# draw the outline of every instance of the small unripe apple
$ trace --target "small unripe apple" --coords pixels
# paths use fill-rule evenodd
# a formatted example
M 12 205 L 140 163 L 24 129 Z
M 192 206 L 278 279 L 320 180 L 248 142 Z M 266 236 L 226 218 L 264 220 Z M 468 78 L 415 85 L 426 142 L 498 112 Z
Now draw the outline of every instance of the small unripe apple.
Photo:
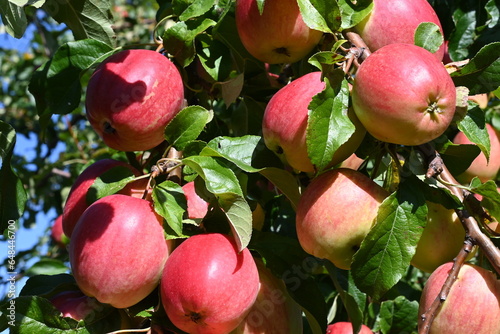
M 456 280 L 442 305 L 438 311 L 432 323 L 429 333 L 434 334 L 450 333 L 457 334 L 485 334 L 500 333 L 500 282 L 492 272 L 478 266 L 466 263 L 460 270 Z M 420 315 L 426 311 L 438 295 L 454 263 L 449 262 L 437 268 L 429 277 L 422 292 L 419 309 Z
M 259 271 L 260 283 L 260 289 L 256 300 L 245 319 L 240 324 L 231 334 L 265 334 L 269 333 L 278 334 L 302 334 L 302 309 L 288 294 L 283 281 L 277 278 L 264 264 L 261 259 L 255 259 Z
M 202 198 L 196 193 L 194 180 L 182 186 L 183 191 L 187 201 L 187 210 L 189 219 L 201 219 L 205 217 L 208 211 L 209 204 Z
M 319 258 L 329 259 L 338 268 L 349 270 L 353 256 L 359 248 L 361 243 L 375 222 L 380 204 L 390 193 L 363 174 L 355 170 L 344 168 L 338 168 L 324 173 L 313 179 L 302 194 L 297 207 L 296 226 L 298 239 L 303 249 L 308 253 Z
M 64 234 L 69 238 L 71 238 L 73 231 L 78 220 L 81 216 L 88 206 L 86 198 L 89 189 L 97 178 L 112 168 L 120 166 L 128 168 L 135 176 L 139 176 L 141 173 L 132 166 L 124 162 L 112 159 L 103 159 L 95 162 L 87 167 L 77 178 L 70 191 L 63 210 L 62 221 Z M 141 192 L 136 189 L 140 188 L 145 189 L 144 181 L 148 181 L 145 179 L 129 183 L 126 187 L 119 191 L 118 193 L 138 197 L 143 196 Z
M 52 239 L 56 245 L 63 249 L 65 249 L 67 244 L 69 243 L 69 240 L 64 233 L 63 229 L 62 220 L 62 215 L 59 215 L 55 220 L 52 225 L 51 230 L 51 234 L 50 234 Z
M 414 44 L 415 31 L 419 25 L 424 22 L 430 22 L 436 24 L 440 29 L 442 35 L 443 30 L 437 14 L 427 0 L 400 0 L 396 1 L 378 0 L 373 0 L 373 11 L 359 24 L 355 28 L 369 48 L 373 52 L 388 44 L 401 43 Z M 443 58 L 445 47 L 444 42 L 439 49 L 434 55 L 440 62 Z
M 307 154 L 306 133 L 309 110 L 309 106 L 314 96 L 324 90 L 326 84 L 321 78 L 321 72 L 311 72 L 293 81 L 279 90 L 270 100 L 267 104 L 263 118 L 262 132 L 266 146 L 297 171 L 311 172 L 315 170 Z M 340 146 L 333 156 L 330 166 L 336 165 L 350 156 L 360 145 L 366 132 L 354 113 L 350 109 L 348 116 L 356 127 L 355 132 L 347 142 Z
M 489 162 L 483 152 L 478 155 L 465 172 L 457 176 L 457 180 L 462 183 L 468 183 L 476 176 L 483 182 L 494 179 L 497 175 L 500 169 L 500 132 L 487 123 L 486 126 L 490 141 L 490 151 Z M 473 144 L 465 135 L 463 132 L 458 132 L 453 140 L 453 144 Z
M 164 236 L 163 219 L 156 214 L 150 202 L 142 199 L 119 194 L 104 197 L 95 202 L 87 208 L 79 220 L 73 232 L 69 248 L 70 262 L 73 274 L 80 289 L 88 296 L 94 297 L 102 303 L 106 303 L 118 308 L 127 308 L 139 302 L 155 289 L 159 282 L 163 268 L 169 254 L 169 248 Z
M 352 323 L 348 322 L 338 322 L 328 326 L 327 329 L 326 334 L 353 334 L 353 330 Z M 363 324 L 362 324 L 361 328 L 358 334 L 373 334 L 369 327 Z
M 236 15 L 235 19 L 238 33 L 243 44 L 249 53 L 257 59 L 265 63 L 273 64 L 282 63 L 293 63 L 305 57 L 319 42 L 323 34 L 319 31 L 309 28 L 304 22 L 298 5 L 296 0 L 266 0 L 262 14 L 259 11 L 256 0 L 236 0 Z
M 177 68 L 170 60 L 160 53 L 150 50 L 124 50 L 109 57 L 98 67 L 89 80 L 86 96 L 86 111 L 88 119 L 94 129 L 108 146 L 114 149 L 124 151 L 139 151 L 148 150 L 160 144 L 164 139 L 164 130 L 166 126 L 181 109 L 184 103 L 184 89 L 182 79 Z
M 465 231 L 455 211 L 447 209 L 438 203 L 427 202 L 428 211 L 427 222 L 417 246 L 416 251 L 411 261 L 412 265 L 426 272 L 433 272 L 439 266 L 454 259 L 457 255 L 463 246 L 465 238 Z
M 165 265 L 161 282 L 161 300 L 166 313 L 173 324 L 183 331 L 193 334 L 221 334 L 228 333 L 235 329 L 247 314 L 256 299 L 260 287 L 258 270 L 250 252 L 247 248 L 239 252 L 233 239 L 227 236 L 216 233 L 211 233 L 192 236 L 180 244 L 172 253 Z
M 378 140 L 390 143 L 410 146 L 423 144 L 431 141 L 442 135 L 450 124 L 455 113 L 456 101 L 456 91 L 453 81 L 441 62 L 436 59 L 430 52 L 420 47 L 409 44 L 389 44 L 379 49 L 363 61 L 356 74 L 352 94 L 353 108 L 360 121 L 369 133 Z

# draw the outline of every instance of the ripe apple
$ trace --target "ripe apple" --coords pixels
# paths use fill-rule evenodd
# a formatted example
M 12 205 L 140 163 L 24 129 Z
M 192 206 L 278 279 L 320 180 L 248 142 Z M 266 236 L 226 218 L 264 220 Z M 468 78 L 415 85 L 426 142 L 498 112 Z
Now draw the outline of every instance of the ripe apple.
M 104 308 L 93 298 L 87 296 L 80 291 L 76 290 L 70 291 L 64 291 L 57 294 L 50 298 L 51 303 L 61 312 L 63 317 L 69 317 L 73 319 L 78 321 L 82 320 L 90 314 L 90 313 L 99 311 L 99 308 Z
M 443 30 L 437 14 L 427 0 L 401 0 L 397 1 L 377 0 L 373 0 L 373 11 L 359 24 L 355 28 L 369 48 L 372 52 L 377 50 L 388 44 L 399 43 L 414 44 L 415 31 L 419 25 L 424 22 L 430 22 L 436 24 L 440 29 L 442 35 Z M 445 48 L 444 42 L 439 49 L 434 55 L 440 62 L 443 59 Z
M 176 67 L 168 58 L 157 52 L 150 50 L 124 50 L 109 57 L 98 67 L 89 80 L 86 96 L 86 114 L 91 125 L 109 147 L 123 151 L 139 151 L 148 150 L 160 144 L 164 139 L 164 129 L 170 121 L 181 109 L 184 103 L 184 91 L 182 79 Z
M 327 329 L 326 334 L 353 334 L 353 330 L 352 323 L 348 322 L 338 322 L 328 326 Z M 363 324 L 362 325 L 360 331 L 357 333 L 362 334 L 373 334 L 373 333 L 370 329 L 370 328 Z
M 52 225 L 51 230 L 51 238 L 57 246 L 58 246 L 63 249 L 66 249 L 66 246 L 69 242 L 69 240 L 63 231 L 62 220 L 62 215 L 59 215 L 55 220 Z
M 500 282 L 492 272 L 472 264 L 465 264 L 460 270 L 456 281 L 435 317 L 430 329 L 430 334 L 446 333 L 461 334 L 485 334 L 500 333 Z M 429 277 L 422 292 L 419 309 L 419 314 L 424 313 L 430 306 L 440 291 L 454 263 L 448 262 L 437 268 Z
M 457 180 L 462 183 L 468 183 L 476 176 L 483 182 L 494 179 L 500 170 L 500 132 L 487 123 L 486 126 L 490 141 L 490 152 L 489 163 L 487 160 L 483 152 L 478 155 L 465 172 L 457 176 Z M 473 144 L 465 135 L 464 133 L 459 131 L 453 139 L 453 144 Z
M 311 72 L 293 81 L 279 90 L 270 100 L 267 105 L 264 113 L 262 126 L 263 136 L 266 146 L 292 167 L 297 170 L 305 172 L 312 172 L 315 170 L 308 156 L 306 141 L 306 133 L 309 111 L 308 107 L 313 97 L 319 93 L 325 88 L 325 84 L 321 77 L 321 72 Z M 351 120 L 356 127 L 356 131 L 346 143 L 345 143 L 336 151 L 330 164 L 332 166 L 339 163 L 347 158 L 358 148 L 366 133 L 354 113 L 350 110 L 349 115 Z
M 259 13 L 256 0 L 236 0 L 235 17 L 238 34 L 244 46 L 250 54 L 262 62 L 271 64 L 284 63 L 293 63 L 305 57 L 319 42 L 323 34 L 319 31 L 309 28 L 304 22 L 296 0 L 266 0 L 262 14 Z
M 112 159 L 103 159 L 95 162 L 86 168 L 77 178 L 70 191 L 63 209 L 62 222 L 64 234 L 70 239 L 73 231 L 78 220 L 88 206 L 86 198 L 89 189 L 97 178 L 110 169 L 115 167 L 122 166 L 130 169 L 135 176 L 139 176 L 141 173 L 132 166 L 124 162 Z M 147 179 L 142 179 L 130 183 L 117 193 L 137 197 L 141 197 L 146 186 L 144 183 L 147 183 Z
M 343 269 L 350 269 L 352 258 L 363 240 L 375 222 L 379 206 L 389 193 L 365 175 L 355 170 L 344 168 L 338 168 L 326 172 L 313 179 L 302 194 L 297 207 L 296 226 L 298 239 L 303 249 L 308 253 L 319 258 L 329 259 L 336 267 Z
M 195 192 L 195 185 L 194 181 L 191 181 L 182 186 L 182 188 L 186 197 L 187 203 L 187 210 L 189 219 L 200 219 L 204 218 L 208 211 L 209 204 Z
M 247 248 L 239 253 L 233 238 L 217 233 L 211 233 L 192 236 L 180 244 L 172 253 L 165 265 L 161 282 L 161 294 L 162 304 L 169 318 L 173 324 L 183 331 L 193 334 L 221 334 L 228 333 L 235 329 L 247 314 L 256 299 L 260 287 L 258 270 L 250 252 Z
M 433 272 L 439 266 L 454 259 L 463 246 L 465 237 L 465 231 L 457 215 L 454 210 L 449 210 L 439 204 L 427 202 L 428 211 L 427 222 L 417 246 L 416 251 L 411 261 L 412 265 L 426 272 Z
M 340 167 L 344 168 L 348 168 L 356 170 L 361 166 L 364 161 L 364 160 L 360 158 L 354 153 L 353 154 L 343 161 L 341 162 Z
M 69 254 L 72 271 L 79 288 L 88 296 L 94 297 L 102 303 L 106 303 L 118 308 L 126 308 L 135 304 L 147 296 L 158 285 L 164 265 L 169 254 L 169 248 L 164 236 L 164 231 L 162 225 L 162 218 L 155 213 L 151 203 L 145 200 L 120 194 L 115 194 L 101 198 L 88 207 L 79 220 L 73 232 L 69 248 Z
M 269 333 L 278 334 L 302 334 L 302 309 L 288 294 L 285 286 L 282 280 L 278 279 L 264 264 L 261 259 L 255 259 L 256 264 L 259 272 L 260 284 L 260 289 L 256 300 L 245 319 L 240 324 L 231 334 L 265 334 Z
M 456 91 L 453 81 L 443 65 L 428 51 L 420 47 L 409 44 L 389 44 L 372 53 L 360 66 L 355 77 L 352 94 L 353 107 L 357 116 L 368 132 L 378 140 L 390 143 L 410 146 L 424 144 L 442 135 L 451 123 L 455 112 L 456 100 Z

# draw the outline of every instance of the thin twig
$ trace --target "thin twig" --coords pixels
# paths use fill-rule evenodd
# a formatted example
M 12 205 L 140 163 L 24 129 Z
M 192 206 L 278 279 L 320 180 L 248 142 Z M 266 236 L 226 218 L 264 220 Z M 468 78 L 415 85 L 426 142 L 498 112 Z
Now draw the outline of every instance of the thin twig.
M 346 33 L 345 31 L 345 36 L 352 45 L 353 45 L 360 50 L 359 54 L 356 58 L 358 62 L 361 62 L 367 58 L 371 53 L 370 49 L 368 47 L 359 34 L 356 33 L 352 31 L 347 31 Z

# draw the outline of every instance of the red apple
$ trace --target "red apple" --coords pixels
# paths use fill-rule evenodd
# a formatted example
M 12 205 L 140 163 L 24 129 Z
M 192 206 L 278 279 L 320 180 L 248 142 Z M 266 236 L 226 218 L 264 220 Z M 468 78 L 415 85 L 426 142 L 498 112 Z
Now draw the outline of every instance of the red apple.
M 160 144 L 164 139 L 164 129 L 169 122 L 181 109 L 184 103 L 184 91 L 182 79 L 176 67 L 170 60 L 160 53 L 149 50 L 124 50 L 107 58 L 96 70 L 91 77 L 88 84 L 86 96 L 86 111 L 89 122 L 95 130 L 109 147 L 123 151 L 137 151 L 148 150 Z
M 500 282 L 492 272 L 472 264 L 466 264 L 460 269 L 457 279 L 434 319 L 429 332 L 431 334 L 451 333 L 456 334 L 485 334 L 500 333 Z M 431 275 L 427 281 L 421 295 L 419 310 L 419 315 L 428 309 L 440 291 L 452 267 L 452 262 L 439 266 Z
M 449 210 L 439 204 L 427 202 L 428 211 L 427 222 L 417 246 L 416 251 L 411 261 L 412 265 L 426 272 L 433 272 L 439 266 L 454 259 L 457 255 L 463 246 L 465 238 L 465 231 L 457 215 L 454 210 Z
M 81 290 L 88 296 L 94 297 L 102 303 L 106 303 L 118 308 L 126 308 L 135 304 L 147 296 L 158 285 L 164 265 L 169 254 L 168 244 L 165 240 L 161 217 L 157 216 L 150 201 L 119 194 L 102 197 L 87 208 L 79 220 L 73 232 L 69 250 L 71 268 L 76 281 Z
M 139 176 L 141 173 L 131 165 L 121 161 L 110 159 L 103 159 L 97 161 L 86 168 L 77 178 L 71 189 L 63 209 L 62 222 L 64 234 L 69 238 L 71 238 L 73 230 L 78 220 L 88 206 L 86 198 L 88 190 L 93 184 L 96 178 L 112 168 L 122 166 L 130 169 L 135 176 Z M 142 180 L 138 180 L 130 183 L 124 188 L 117 193 L 128 195 L 132 195 L 136 197 L 141 197 L 145 187 L 144 182 L 147 182 L 147 178 Z
M 488 162 L 483 152 L 480 153 L 467 169 L 465 172 L 457 176 L 457 180 L 462 183 L 468 183 L 476 176 L 483 182 L 494 179 L 500 170 L 500 132 L 495 129 L 489 124 L 487 122 L 486 127 L 490 141 L 490 156 Z M 463 132 L 458 132 L 454 138 L 452 143 L 459 144 L 473 144 L 465 135 Z
M 319 42 L 323 34 L 319 31 L 309 28 L 304 22 L 296 0 L 266 0 L 262 14 L 259 13 L 256 0 L 236 0 L 236 15 L 235 19 L 238 33 L 244 46 L 250 54 L 259 60 L 265 63 L 275 64 L 280 63 L 293 63 L 307 56 Z
M 187 210 L 189 219 L 200 219 L 204 218 L 208 211 L 209 204 L 195 192 L 195 185 L 194 181 L 191 181 L 182 186 L 182 188 L 186 197 L 187 203 Z
M 362 173 L 351 169 L 341 168 L 325 172 L 312 180 L 301 196 L 297 209 L 296 220 L 296 226 L 298 239 L 303 249 L 308 253 L 316 257 L 330 260 L 336 267 L 343 269 L 349 269 L 354 255 L 363 240 L 375 222 L 380 204 L 389 194 L 388 192 Z
M 388 44 L 399 43 L 414 44 L 415 31 L 419 25 L 424 22 L 430 22 L 436 24 L 440 29 L 442 35 L 443 31 L 437 14 L 427 0 L 400 0 L 396 1 L 378 0 L 373 0 L 373 11 L 359 24 L 355 28 L 372 52 L 377 50 Z M 440 62 L 443 58 L 445 48 L 444 43 L 434 55 Z
M 352 323 L 348 322 L 338 322 L 328 326 L 326 333 L 327 334 L 353 334 L 353 330 Z M 373 333 L 370 329 L 370 328 L 363 324 L 362 325 L 360 331 L 357 333 L 362 334 L 373 334 Z
M 161 294 L 162 304 L 169 318 L 173 324 L 183 331 L 193 334 L 221 334 L 228 333 L 235 329 L 247 314 L 256 299 L 260 287 L 258 270 L 249 250 L 245 248 L 239 253 L 233 238 L 217 233 L 212 233 L 192 236 L 179 245 L 172 253 L 165 265 L 161 283 Z
M 343 161 L 341 162 L 340 167 L 344 168 L 348 168 L 356 170 L 361 166 L 364 161 L 364 160 L 360 158 L 354 153 L 353 154 Z
M 69 317 L 73 319 L 78 321 L 82 320 L 86 317 L 93 312 L 98 312 L 102 306 L 93 298 L 87 296 L 80 291 L 75 290 L 71 291 L 65 291 L 61 292 L 50 298 L 51 303 L 61 312 L 63 317 Z
M 321 72 L 311 72 L 293 81 L 278 91 L 271 99 L 268 103 L 264 113 L 262 126 L 263 136 L 266 146 L 292 167 L 297 170 L 305 172 L 312 172 L 315 170 L 308 156 L 306 141 L 306 133 L 309 109 L 308 107 L 313 97 L 319 93 L 325 88 L 325 84 L 321 77 Z M 354 113 L 350 111 L 349 116 L 356 127 L 356 130 L 349 140 L 340 147 L 334 155 L 330 165 L 335 165 L 347 158 L 357 149 L 364 137 L 365 131 L 357 119 Z
M 259 258 L 255 260 L 259 271 L 260 283 L 260 288 L 257 299 L 246 317 L 240 324 L 237 329 L 231 332 L 231 334 L 265 334 L 269 333 L 278 334 L 302 334 L 302 309 L 288 294 L 285 286 L 282 280 L 278 279 L 264 264 Z
M 60 248 L 65 249 L 67 244 L 69 243 L 69 239 L 66 236 L 63 231 L 62 219 L 62 215 L 59 215 L 55 220 L 51 228 L 51 237 L 55 244 L 59 246 Z
M 383 47 L 372 54 L 363 62 L 357 71 L 353 87 L 352 96 L 353 107 L 357 116 L 368 132 L 377 139 L 385 142 L 410 146 L 423 144 L 433 140 L 443 134 L 450 124 L 454 116 L 456 103 L 456 89 L 450 76 L 442 64 L 428 51 L 420 47 L 409 44 L 390 44 Z

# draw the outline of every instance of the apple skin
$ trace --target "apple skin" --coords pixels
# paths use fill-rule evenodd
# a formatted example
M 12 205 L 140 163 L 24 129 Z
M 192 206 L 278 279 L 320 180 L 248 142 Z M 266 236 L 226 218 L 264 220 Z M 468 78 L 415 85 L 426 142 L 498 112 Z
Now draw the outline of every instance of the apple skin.
M 265 143 L 267 147 L 278 155 L 282 161 L 287 163 L 296 170 L 306 172 L 314 172 L 315 170 L 307 154 L 306 133 L 308 119 L 309 105 L 313 97 L 325 89 L 325 83 L 321 79 L 321 72 L 311 72 L 293 81 L 276 92 L 267 104 L 263 118 L 262 130 Z M 355 126 L 356 130 L 349 140 L 340 147 L 333 156 L 330 166 L 336 165 L 350 156 L 361 144 L 366 132 L 354 113 L 350 110 L 348 115 Z
M 328 259 L 339 268 L 349 270 L 353 256 L 373 225 L 376 218 L 379 206 L 389 193 L 365 175 L 355 170 L 344 168 L 338 168 L 326 172 L 313 179 L 302 194 L 297 207 L 296 226 L 298 239 L 303 249 L 308 253 L 319 258 Z
M 93 312 L 100 311 L 98 309 L 103 307 L 93 298 L 87 296 L 80 291 L 76 290 L 70 291 L 64 291 L 55 295 L 49 299 L 54 306 L 61 312 L 63 317 L 68 317 L 78 321 L 82 320 L 86 317 Z
M 86 96 L 86 113 L 90 124 L 108 146 L 114 149 L 124 151 L 139 151 L 148 150 L 160 144 L 164 139 L 164 128 L 181 109 L 184 103 L 184 89 L 182 79 L 176 67 L 168 58 L 157 52 L 150 50 L 124 50 L 109 57 L 102 63 L 98 67 L 89 80 Z
M 457 279 L 433 321 L 429 333 L 434 334 L 448 333 L 459 334 L 485 334 L 500 333 L 500 281 L 496 279 L 495 274 L 483 268 L 470 264 L 465 264 L 460 270 Z M 424 313 L 430 306 L 440 291 L 454 263 L 448 262 L 437 268 L 430 276 L 425 285 L 420 299 L 419 314 Z
M 187 183 L 182 186 L 187 202 L 187 210 L 189 219 L 203 219 L 206 215 L 208 211 L 209 205 L 206 201 L 197 194 L 195 190 L 195 185 L 194 181 L 192 181 Z
M 273 64 L 284 63 L 293 63 L 307 56 L 319 42 L 323 34 L 322 32 L 309 28 L 304 22 L 298 5 L 296 0 L 266 0 L 262 15 L 259 12 L 256 0 L 236 0 L 235 17 L 238 34 L 243 44 L 249 53 L 257 59 L 265 63 Z
M 338 322 L 328 326 L 327 329 L 326 334 L 353 334 L 353 330 L 352 323 L 348 322 Z M 370 328 L 363 324 L 362 325 L 359 334 L 373 334 L 373 333 L 370 329 Z
M 239 252 L 233 239 L 225 235 L 217 233 L 209 233 L 190 237 L 179 245 L 172 253 L 165 265 L 161 282 L 161 300 L 166 313 L 173 324 L 183 331 L 193 334 L 220 334 L 229 333 L 237 327 L 247 314 L 255 301 L 260 287 L 258 270 L 250 252 L 247 248 Z
M 288 294 L 285 286 L 282 280 L 278 279 L 264 264 L 261 259 L 255 259 L 256 264 L 259 272 L 260 284 L 260 289 L 256 300 L 245 319 L 240 324 L 231 334 L 302 334 L 303 330 L 302 317 L 302 309 Z
M 450 76 L 442 64 L 428 51 L 420 47 L 409 44 L 390 44 L 383 47 L 372 54 L 363 62 L 357 71 L 353 87 L 352 96 L 353 108 L 359 120 L 370 134 L 380 141 L 402 145 L 412 146 L 426 143 L 435 139 L 444 133 L 450 124 L 455 113 L 456 101 L 456 89 Z
M 119 194 L 104 197 L 95 202 L 86 210 L 79 220 L 73 232 L 69 248 L 70 263 L 74 277 L 80 289 L 87 295 L 95 298 L 102 303 L 109 304 L 117 308 L 126 308 L 135 304 L 144 298 L 155 289 L 159 282 L 163 268 L 169 254 L 169 244 L 165 239 L 162 224 L 163 220 L 155 213 L 151 203 L 146 200 Z
M 457 180 L 462 183 L 469 183 L 476 175 L 483 183 L 487 181 L 495 179 L 500 169 L 500 132 L 494 129 L 491 125 L 487 123 L 486 126 L 490 141 L 490 158 L 488 162 L 483 152 L 480 153 L 467 169 L 465 172 L 457 176 Z M 458 132 L 453 139 L 453 144 L 473 144 L 465 135 L 463 132 Z
M 373 11 L 360 23 L 355 28 L 370 50 L 373 52 L 389 44 L 399 43 L 414 44 L 414 39 L 415 31 L 421 22 L 430 22 L 436 24 L 440 29 L 443 36 L 443 30 L 437 14 L 427 0 L 400 0 L 396 1 L 378 0 L 373 0 Z M 445 46 L 444 42 L 434 55 L 438 61 L 442 61 L 445 51 Z
M 55 220 L 51 228 L 51 235 L 50 233 L 51 238 L 57 246 L 63 249 L 66 249 L 66 246 L 69 242 L 69 240 L 63 231 L 62 219 L 62 215 L 59 215 Z
M 87 193 L 89 189 L 93 184 L 97 177 L 114 167 L 122 166 L 130 169 L 135 176 L 139 176 L 141 173 L 132 166 L 124 162 L 112 159 L 103 159 L 95 162 L 87 167 L 77 178 L 71 188 L 63 209 L 62 222 L 64 234 L 70 239 L 76 224 L 83 213 L 88 207 L 86 199 Z M 136 197 L 141 197 L 146 185 L 147 179 L 139 180 L 130 183 L 117 193 L 129 195 Z M 142 193 L 140 190 L 142 187 Z
M 438 203 L 427 202 L 428 212 L 427 222 L 417 246 L 416 251 L 411 261 L 412 265 L 423 271 L 431 273 L 439 266 L 454 259 L 457 255 L 463 246 L 465 237 L 465 231 L 455 211 L 447 209 Z

